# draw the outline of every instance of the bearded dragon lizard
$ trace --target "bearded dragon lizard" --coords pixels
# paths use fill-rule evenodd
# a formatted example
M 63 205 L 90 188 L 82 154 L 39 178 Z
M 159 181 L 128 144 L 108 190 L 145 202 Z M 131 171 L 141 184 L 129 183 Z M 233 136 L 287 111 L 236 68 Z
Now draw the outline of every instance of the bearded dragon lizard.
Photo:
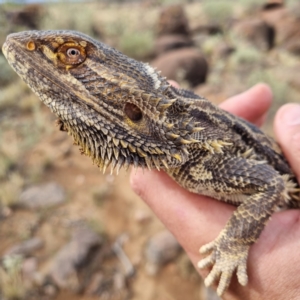
M 272 213 L 278 208 L 300 207 L 299 184 L 276 142 L 250 123 L 218 108 L 206 99 L 186 90 L 174 88 L 155 70 L 149 65 L 129 58 L 116 50 L 81 33 L 62 30 L 60 31 L 28 31 L 8 35 L 2 51 L 12 67 L 59 119 L 60 128 L 72 136 L 76 144 L 80 146 L 82 152 L 91 157 L 94 163 L 104 170 L 110 165 L 112 169 L 131 166 L 153 169 L 164 170 L 180 185 L 192 192 L 206 195 L 237 206 L 237 208 L 217 238 L 208 244 L 201 247 L 200 252 L 208 255 L 198 263 L 200 268 L 213 267 L 204 282 L 207 286 L 218 281 L 217 294 L 222 295 L 230 283 L 232 275 L 236 272 L 240 284 L 244 286 L 248 281 L 246 266 L 249 247 L 256 241 Z

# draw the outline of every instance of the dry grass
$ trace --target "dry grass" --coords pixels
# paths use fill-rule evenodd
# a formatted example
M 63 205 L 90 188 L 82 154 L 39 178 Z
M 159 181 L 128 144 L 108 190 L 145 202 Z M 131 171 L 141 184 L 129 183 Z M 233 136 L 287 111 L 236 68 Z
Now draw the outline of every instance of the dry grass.
M 15 172 L 13 172 L 8 176 L 8 180 L 1 184 L 0 197 L 0 202 L 2 206 L 12 207 L 16 205 L 19 199 L 19 196 L 21 192 L 24 183 L 24 179 L 23 178 L 19 173 Z
M 23 259 L 19 256 L 8 256 L 3 259 L 3 263 L 4 269 L 0 268 L 0 285 L 2 293 L 4 299 L 9 300 L 20 300 L 24 298 L 26 291 L 25 287 L 23 283 L 21 271 L 22 263 Z
M 221 24 L 225 24 L 232 17 L 234 12 L 232 2 L 228 1 L 218 0 L 214 0 L 216 1 L 205 1 L 202 6 L 202 8 L 209 22 Z

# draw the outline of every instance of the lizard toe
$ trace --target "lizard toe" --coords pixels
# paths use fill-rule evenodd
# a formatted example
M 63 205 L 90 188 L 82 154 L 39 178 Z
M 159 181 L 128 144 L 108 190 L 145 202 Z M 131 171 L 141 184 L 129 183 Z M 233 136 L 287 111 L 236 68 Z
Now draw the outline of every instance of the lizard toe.
M 237 273 L 238 281 L 242 286 L 246 286 L 248 282 L 248 277 L 247 273 L 246 260 L 245 262 L 240 264 L 237 269 Z
M 215 240 L 202 246 L 199 251 L 202 254 L 206 254 L 212 251 L 213 251 L 213 250 L 215 246 L 216 242 Z
M 198 262 L 198 268 L 202 269 L 213 266 L 215 263 L 215 256 L 216 255 L 212 254 L 208 256 Z
M 210 286 L 219 279 L 221 272 L 221 270 L 217 267 L 219 266 L 215 265 L 214 266 L 207 277 L 205 278 L 204 283 L 206 287 Z

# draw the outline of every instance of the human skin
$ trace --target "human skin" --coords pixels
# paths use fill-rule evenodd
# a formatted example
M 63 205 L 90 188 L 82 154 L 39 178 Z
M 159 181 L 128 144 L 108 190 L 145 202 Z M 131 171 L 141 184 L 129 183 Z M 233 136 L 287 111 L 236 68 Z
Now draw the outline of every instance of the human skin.
M 185 250 L 200 275 L 205 277 L 209 270 L 199 270 L 196 263 L 203 257 L 198 250 L 201 246 L 215 239 L 223 228 L 236 207 L 208 197 L 194 194 L 185 190 L 163 172 L 139 170 L 133 170 L 131 177 L 131 185 L 133 189 L 149 206 L 157 216 L 174 235 Z M 273 214 L 260 236 L 258 242 L 251 246 L 248 259 L 248 271 L 249 281 L 246 287 L 240 286 L 237 282 L 236 276 L 233 277 L 231 285 L 222 298 L 226 300 L 260 300 L 300 299 L 300 263 L 299 259 L 300 239 L 300 210 L 287 210 Z M 274 122 L 274 130 L 276 137 L 300 183 L 300 104 L 287 104 L 280 108 L 276 115 Z M 227 100 L 220 105 L 223 109 L 244 118 L 258 126 L 262 124 L 272 100 L 272 94 L 270 88 L 264 84 L 258 84 L 249 90 Z

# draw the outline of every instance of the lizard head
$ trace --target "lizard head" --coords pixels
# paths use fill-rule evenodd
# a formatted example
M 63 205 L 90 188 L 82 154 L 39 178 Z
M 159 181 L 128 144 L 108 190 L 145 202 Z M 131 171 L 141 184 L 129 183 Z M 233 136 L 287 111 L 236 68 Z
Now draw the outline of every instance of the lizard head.
M 150 168 L 165 168 L 179 166 L 189 158 L 188 144 L 197 142 L 193 137 L 195 132 L 201 130 L 190 116 L 189 111 L 190 105 L 189 101 L 184 101 L 180 96 L 183 92 L 174 88 L 149 65 L 131 59 L 116 50 L 81 33 L 70 31 L 28 31 L 9 35 L 3 47 L 3 52 L 11 66 L 50 109 L 56 114 L 63 126 L 74 139 L 77 144 L 81 146 L 82 152 L 92 157 L 95 163 L 104 170 L 110 164 L 118 169 L 124 165 L 146 166 Z

